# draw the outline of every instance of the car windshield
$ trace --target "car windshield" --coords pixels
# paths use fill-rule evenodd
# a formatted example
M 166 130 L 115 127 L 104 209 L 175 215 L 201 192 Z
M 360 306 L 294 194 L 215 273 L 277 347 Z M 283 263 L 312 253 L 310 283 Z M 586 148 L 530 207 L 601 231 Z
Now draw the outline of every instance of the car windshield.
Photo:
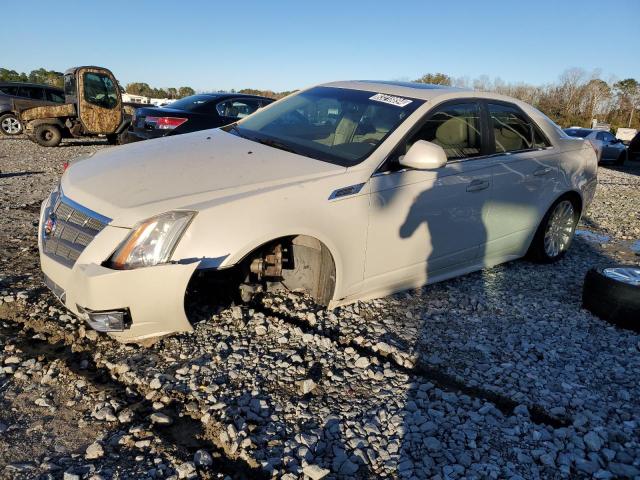
M 181 110 L 188 111 L 194 111 L 206 103 L 210 101 L 214 98 L 210 95 L 192 95 L 175 101 L 166 106 L 168 108 Z
M 422 100 L 400 97 L 373 92 L 329 87 L 316 87 L 284 99 L 265 110 L 260 110 L 241 122 L 224 128 L 230 133 L 280 149 L 348 167 L 358 164 L 371 153 L 413 112 L 422 104 Z
M 575 137 L 579 137 L 583 138 L 588 136 L 591 132 L 591 130 L 581 129 L 566 129 L 564 132 L 570 136 Z

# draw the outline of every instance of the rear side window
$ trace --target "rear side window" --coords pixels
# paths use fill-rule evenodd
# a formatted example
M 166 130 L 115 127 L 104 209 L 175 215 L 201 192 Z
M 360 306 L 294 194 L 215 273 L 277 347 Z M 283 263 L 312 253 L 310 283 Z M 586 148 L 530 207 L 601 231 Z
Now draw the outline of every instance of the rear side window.
M 236 119 L 244 118 L 257 110 L 261 106 L 257 100 L 249 99 L 230 99 L 219 103 L 215 106 L 217 111 L 220 116 Z
M 60 103 L 64 103 L 65 100 L 63 94 L 60 92 L 52 90 L 45 90 L 46 95 L 46 99 L 51 102 Z
M 36 100 L 43 100 L 43 90 L 42 88 L 26 86 L 20 86 L 18 92 L 19 96 Z
M 425 140 L 437 144 L 445 150 L 448 159 L 462 159 L 481 155 L 481 134 L 480 109 L 477 103 L 473 102 L 445 106 L 438 108 L 430 114 L 427 120 L 420 130 L 411 140 L 407 146 L 407 150 L 416 140 Z
M 495 141 L 495 149 L 496 153 L 502 153 L 549 147 L 550 145 L 537 126 L 516 107 L 506 105 L 489 103 L 488 107 L 490 119 Z

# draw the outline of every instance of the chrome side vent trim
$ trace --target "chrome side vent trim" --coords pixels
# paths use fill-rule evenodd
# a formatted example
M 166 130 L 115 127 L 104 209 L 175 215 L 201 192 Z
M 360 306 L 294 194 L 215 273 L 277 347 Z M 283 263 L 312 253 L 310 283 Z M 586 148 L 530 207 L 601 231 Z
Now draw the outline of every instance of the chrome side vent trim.
M 365 184 L 366 183 L 362 183 L 344 187 L 340 188 L 333 191 L 329 197 L 328 200 L 338 199 L 343 197 L 353 195 L 359 193 Z

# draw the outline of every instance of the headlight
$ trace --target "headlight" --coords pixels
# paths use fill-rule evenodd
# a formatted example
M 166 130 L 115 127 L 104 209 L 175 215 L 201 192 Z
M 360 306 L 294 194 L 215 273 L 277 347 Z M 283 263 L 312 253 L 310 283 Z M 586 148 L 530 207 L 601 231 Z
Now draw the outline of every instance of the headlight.
M 115 251 L 109 261 L 110 267 L 118 269 L 130 269 L 151 266 L 168 262 L 179 240 L 196 213 L 191 211 L 172 211 L 151 218 L 136 225 L 131 232 Z

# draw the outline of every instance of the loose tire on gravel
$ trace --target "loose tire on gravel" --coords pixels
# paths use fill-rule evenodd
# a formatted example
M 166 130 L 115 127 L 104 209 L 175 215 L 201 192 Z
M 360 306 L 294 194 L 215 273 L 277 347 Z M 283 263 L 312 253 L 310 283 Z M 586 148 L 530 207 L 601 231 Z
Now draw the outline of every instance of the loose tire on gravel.
M 60 129 L 55 125 L 46 124 L 42 124 L 37 126 L 34 130 L 34 138 L 37 143 L 42 146 L 49 147 L 54 147 L 60 144 L 62 137 Z
M 594 268 L 588 271 L 585 277 L 582 300 L 583 307 L 602 319 L 618 326 L 640 332 L 640 266 L 621 265 L 612 267 L 600 268 Z
M 552 263 L 562 258 L 570 246 L 574 235 L 576 226 L 579 218 L 579 213 L 575 204 L 569 197 L 565 196 L 560 198 L 553 203 L 543 218 L 537 230 L 527 253 L 527 257 L 531 260 L 537 263 Z
M 0 116 L 0 133 L 9 136 L 14 136 L 22 133 L 23 128 L 21 123 L 15 115 L 11 113 L 8 113 Z

